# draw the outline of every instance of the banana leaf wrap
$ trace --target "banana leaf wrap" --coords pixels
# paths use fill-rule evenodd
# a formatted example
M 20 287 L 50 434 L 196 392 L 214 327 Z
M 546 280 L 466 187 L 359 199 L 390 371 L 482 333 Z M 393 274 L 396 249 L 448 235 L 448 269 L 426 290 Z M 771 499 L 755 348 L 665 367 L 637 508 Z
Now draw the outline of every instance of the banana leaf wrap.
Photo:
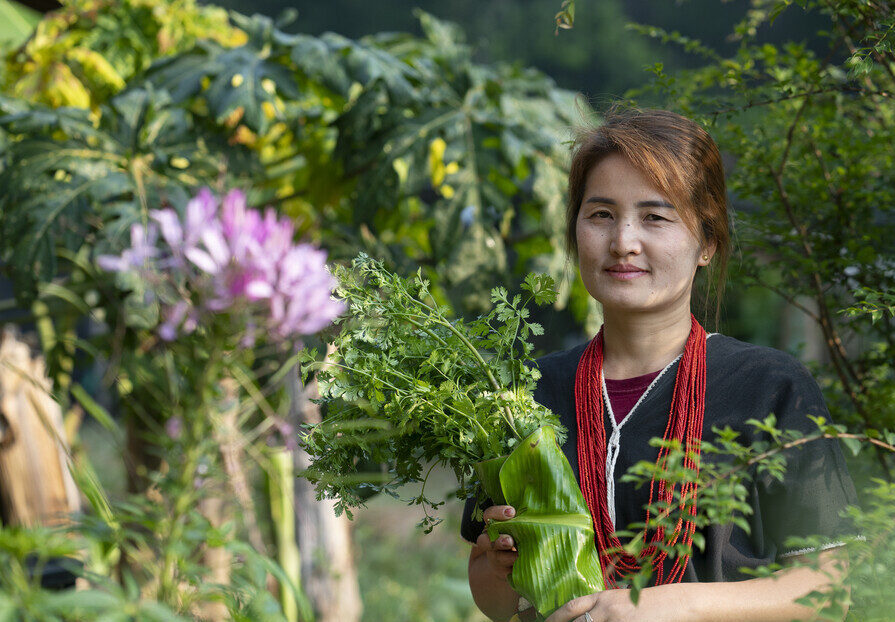
M 475 469 L 486 493 L 495 503 L 512 505 L 516 510 L 515 518 L 504 521 L 492 521 L 486 529 L 492 541 L 504 533 L 513 537 L 519 554 L 508 580 L 512 588 L 533 604 L 541 615 L 546 617 L 569 600 L 604 589 L 601 567 L 595 545 L 592 518 L 570 465 L 557 443 L 554 428 L 545 425 L 526 438 L 507 456 L 479 463 Z

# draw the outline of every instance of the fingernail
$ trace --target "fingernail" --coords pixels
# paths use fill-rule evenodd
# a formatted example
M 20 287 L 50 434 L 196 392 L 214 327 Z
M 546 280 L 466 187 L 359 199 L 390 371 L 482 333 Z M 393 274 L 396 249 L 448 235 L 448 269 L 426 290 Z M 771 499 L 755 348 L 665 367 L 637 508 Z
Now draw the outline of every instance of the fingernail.
M 505 516 L 510 517 L 514 516 L 515 512 L 514 508 L 510 507 L 509 507 L 504 510 L 504 512 Z

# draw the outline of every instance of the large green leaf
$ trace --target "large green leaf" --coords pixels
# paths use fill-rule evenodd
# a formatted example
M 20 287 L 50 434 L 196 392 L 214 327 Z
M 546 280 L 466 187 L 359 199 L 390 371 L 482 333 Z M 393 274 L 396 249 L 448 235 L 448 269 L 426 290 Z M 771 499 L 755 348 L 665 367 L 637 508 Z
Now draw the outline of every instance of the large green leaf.
M 0 117 L 0 128 L 9 140 L 0 171 L 0 260 L 16 267 L 12 274 L 18 296 L 25 301 L 36 294 L 38 284 L 50 281 L 58 275 L 57 254 L 60 249 L 76 251 L 88 242 L 99 252 L 117 251 L 126 241 L 130 225 L 147 220 L 146 208 L 165 204 L 184 205 L 192 189 L 215 178 L 226 161 L 239 171 L 249 171 L 237 148 L 227 145 L 225 137 L 206 135 L 200 140 L 193 118 L 171 101 L 167 92 L 137 87 L 120 93 L 100 108 L 99 122 L 94 121 L 89 111 L 68 108 L 50 109 L 38 105 Z
M 283 120 L 279 99 L 295 100 L 299 98 L 300 92 L 288 61 L 291 45 L 299 43 L 298 39 L 279 31 L 271 19 L 260 15 L 249 17 L 232 14 L 249 36 L 246 44 L 233 49 L 213 41 L 200 41 L 193 50 L 183 54 L 158 60 L 147 72 L 148 79 L 159 88 L 168 89 L 174 101 L 181 102 L 201 97 L 217 123 L 227 123 L 235 114 L 251 130 L 260 134 L 267 132 L 274 119 Z
M 376 248 L 355 243 L 395 265 L 419 263 L 432 266 L 429 276 L 443 287 L 450 301 L 466 311 L 486 309 L 490 285 L 497 281 L 513 283 L 513 271 L 529 269 L 537 255 L 539 267 L 561 282 L 566 265 L 564 250 L 564 203 L 567 151 L 563 144 L 576 120 L 574 94 L 559 90 L 543 73 L 519 68 L 476 64 L 458 29 L 425 13 L 418 14 L 426 37 L 382 34 L 351 44 L 332 36 L 304 40 L 293 48 L 293 60 L 312 78 L 325 73 L 330 79 L 318 78 L 350 100 L 333 125 L 338 131 L 333 158 L 342 163 L 346 177 L 357 180 L 357 192 L 348 215 L 355 230 L 365 229 L 383 244 Z M 394 237 L 396 205 L 413 196 L 413 222 L 429 223 L 420 236 Z M 567 289 L 559 304 L 568 300 Z
M 488 534 L 492 540 L 505 532 L 514 538 L 519 555 L 509 578 L 510 585 L 534 605 L 545 617 L 570 600 L 603 589 L 603 578 L 597 550 L 595 546 L 592 518 L 570 465 L 559 447 L 552 427 L 542 427 L 521 442 L 501 466 L 495 482 L 493 469 L 479 469 L 486 492 L 493 498 L 503 498 L 516 509 L 516 517 L 506 521 L 494 521 L 488 527 Z

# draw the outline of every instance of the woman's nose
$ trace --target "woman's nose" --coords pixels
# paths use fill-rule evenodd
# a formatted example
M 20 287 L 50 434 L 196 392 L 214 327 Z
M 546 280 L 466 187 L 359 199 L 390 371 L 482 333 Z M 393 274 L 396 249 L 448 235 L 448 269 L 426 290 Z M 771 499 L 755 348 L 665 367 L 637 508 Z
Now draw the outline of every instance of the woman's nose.
M 636 226 L 630 223 L 620 222 L 613 230 L 610 242 L 610 251 L 614 256 L 623 257 L 633 254 L 635 255 L 640 254 L 641 250 L 640 238 Z

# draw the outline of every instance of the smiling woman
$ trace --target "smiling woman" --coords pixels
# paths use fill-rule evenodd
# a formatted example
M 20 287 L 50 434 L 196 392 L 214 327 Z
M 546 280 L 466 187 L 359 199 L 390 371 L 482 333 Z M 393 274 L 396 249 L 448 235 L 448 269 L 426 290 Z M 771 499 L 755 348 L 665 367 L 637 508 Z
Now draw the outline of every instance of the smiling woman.
M 788 470 L 782 482 L 766 474 L 754 477 L 747 495 L 751 508 L 746 529 L 739 524 L 712 524 L 698 528 L 693 520 L 682 519 L 672 532 L 644 531 L 645 548 L 639 557 L 624 552 L 616 530 L 644 521 L 646 505 L 699 503 L 698 485 L 654 481 L 643 487 L 621 478 L 630 467 L 642 461 L 663 464 L 669 450 L 649 443 L 654 438 L 678 442 L 688 452 L 683 465 L 698 472 L 702 440 L 715 441 L 715 430 L 730 426 L 745 444 L 764 439 L 748 421 L 774 414 L 781 429 L 812 430 L 810 415 L 830 418 L 817 385 L 804 367 L 789 355 L 705 331 L 690 311 L 694 279 L 699 270 L 710 270 L 719 296 L 730 251 L 728 207 L 722 162 L 715 142 L 698 124 L 670 111 L 610 111 L 603 125 L 581 132 L 576 143 L 569 178 L 567 242 L 588 292 L 603 306 L 604 326 L 590 342 L 537 360 L 541 376 L 534 398 L 557 414 L 570 432 L 563 449 L 574 470 L 594 520 L 595 539 L 607 588 L 624 587 L 627 576 L 651 567 L 653 584 L 642 591 L 636 607 L 624 590 L 612 589 L 572 601 L 552 614 L 547 622 L 594 621 L 720 620 L 783 621 L 809 618 L 814 612 L 794 601 L 824 586 L 842 570 L 829 551 L 822 553 L 823 571 L 789 567 L 768 578 L 751 579 L 741 570 L 791 561 L 806 552 L 787 545 L 787 538 L 818 533 L 832 549 L 839 547 L 850 526 L 839 514 L 856 497 L 836 441 L 820 442 L 788 456 Z M 517 555 L 514 542 L 505 534 L 492 542 L 474 520 L 468 503 L 462 533 L 473 545 L 469 568 L 470 587 L 478 606 L 494 620 L 508 619 L 517 608 L 518 597 L 507 582 Z M 484 512 L 486 520 L 506 520 L 515 515 L 515 508 L 494 505 Z M 671 558 L 660 543 L 687 545 L 688 553 Z M 706 546 L 691 547 L 698 537 Z
M 608 158 L 626 163 L 628 179 L 617 179 L 617 184 L 626 187 L 630 181 L 648 195 L 641 198 L 638 207 L 658 209 L 643 216 L 648 219 L 663 219 L 679 221 L 700 241 L 711 245 L 706 254 L 710 258 L 699 264 L 712 272 L 710 279 L 718 296 L 716 318 L 730 254 L 730 237 L 725 178 L 721 157 L 713 139 L 703 128 L 682 116 L 663 110 L 640 112 L 610 110 L 606 116 L 606 121 L 598 130 L 584 129 L 579 132 L 569 177 L 566 241 L 570 255 L 579 254 L 578 225 L 584 207 L 592 205 L 594 184 L 609 181 L 606 174 L 618 172 L 618 163 L 598 179 L 594 179 L 599 163 Z M 676 212 L 669 218 L 669 206 Z
M 662 313 L 689 319 L 690 296 L 697 267 L 708 265 L 717 245 L 716 241 L 700 239 L 686 224 L 681 214 L 668 200 L 659 188 L 619 153 L 607 156 L 591 169 L 586 179 L 584 199 L 578 212 L 575 229 L 581 277 L 589 294 L 601 302 L 604 315 Z

